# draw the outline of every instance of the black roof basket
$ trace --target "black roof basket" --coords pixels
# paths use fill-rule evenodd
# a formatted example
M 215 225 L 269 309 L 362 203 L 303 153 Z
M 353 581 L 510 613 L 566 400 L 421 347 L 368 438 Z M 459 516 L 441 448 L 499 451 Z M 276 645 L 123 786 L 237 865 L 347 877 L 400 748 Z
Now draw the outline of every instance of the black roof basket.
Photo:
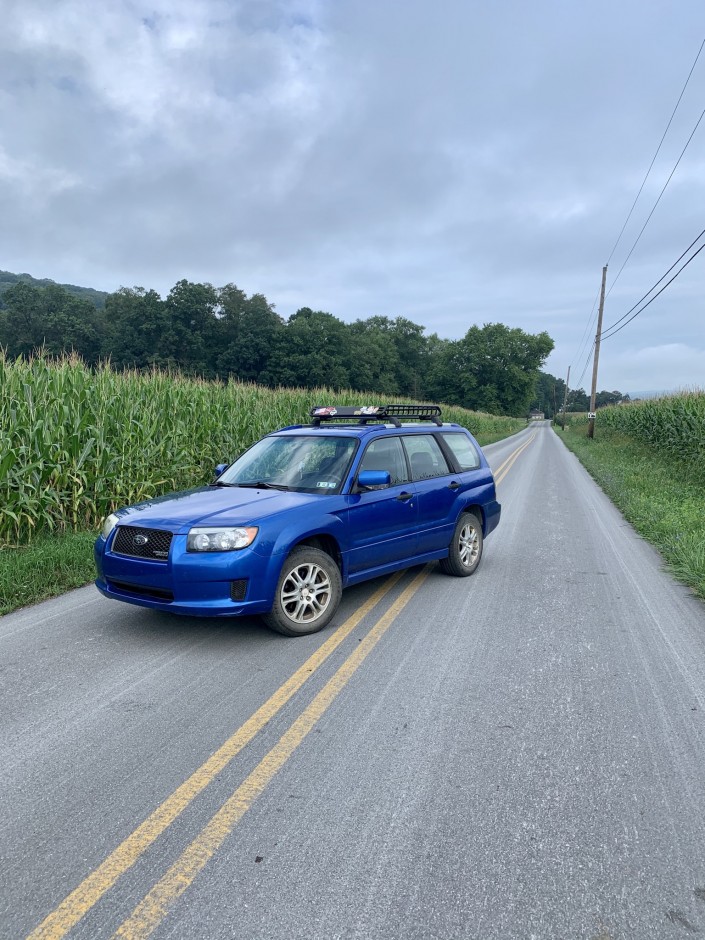
M 433 405 L 403 404 L 390 404 L 378 406 L 316 406 L 310 410 L 311 426 L 319 427 L 323 421 L 349 421 L 353 418 L 358 418 L 357 423 L 363 425 L 373 422 L 388 422 L 397 427 L 401 427 L 401 418 L 419 421 L 431 421 L 439 427 L 442 423 L 440 419 L 441 411 L 440 407 Z

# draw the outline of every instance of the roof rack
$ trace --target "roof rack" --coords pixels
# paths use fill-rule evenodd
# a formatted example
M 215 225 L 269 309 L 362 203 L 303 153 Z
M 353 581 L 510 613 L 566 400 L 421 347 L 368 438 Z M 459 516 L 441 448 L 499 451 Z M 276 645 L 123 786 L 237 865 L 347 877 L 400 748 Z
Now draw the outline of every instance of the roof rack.
M 391 404 L 378 406 L 316 406 L 310 410 L 311 426 L 318 427 L 324 421 L 348 421 L 352 418 L 358 418 L 357 424 L 365 425 L 372 421 L 388 421 L 396 427 L 401 427 L 400 418 L 421 421 L 426 420 L 431 421 L 439 427 L 442 423 L 440 419 L 441 411 L 440 407 L 433 405 L 403 404 Z

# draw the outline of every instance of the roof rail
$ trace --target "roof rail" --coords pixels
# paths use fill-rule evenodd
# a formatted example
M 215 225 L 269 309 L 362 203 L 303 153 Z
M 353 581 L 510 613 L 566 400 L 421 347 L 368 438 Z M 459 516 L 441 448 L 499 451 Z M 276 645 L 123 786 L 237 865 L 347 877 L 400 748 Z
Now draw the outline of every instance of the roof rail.
M 400 418 L 419 421 L 428 420 L 440 427 L 442 423 L 440 419 L 441 411 L 440 407 L 433 405 L 403 404 L 390 404 L 378 406 L 316 406 L 310 410 L 311 425 L 317 427 L 324 421 L 345 421 L 354 418 L 358 418 L 357 424 L 365 425 L 372 421 L 388 421 L 396 427 L 401 427 Z

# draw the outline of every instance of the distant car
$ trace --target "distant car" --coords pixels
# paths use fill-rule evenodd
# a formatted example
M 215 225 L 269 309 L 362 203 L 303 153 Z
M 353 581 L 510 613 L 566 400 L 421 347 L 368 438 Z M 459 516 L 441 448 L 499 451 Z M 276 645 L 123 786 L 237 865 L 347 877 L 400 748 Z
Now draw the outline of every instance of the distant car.
M 473 574 L 480 563 L 484 539 L 501 519 L 493 475 L 479 446 L 469 431 L 456 424 L 441 423 L 437 406 L 391 405 L 360 407 L 321 407 L 310 410 L 311 424 L 286 427 L 262 438 L 230 465 L 218 466 L 216 479 L 207 486 L 152 499 L 109 515 L 95 544 L 96 586 L 106 597 L 176 614 L 204 616 L 262 615 L 271 628 L 290 637 L 309 634 L 324 628 L 336 613 L 343 587 L 436 559 L 445 573 L 461 577 Z

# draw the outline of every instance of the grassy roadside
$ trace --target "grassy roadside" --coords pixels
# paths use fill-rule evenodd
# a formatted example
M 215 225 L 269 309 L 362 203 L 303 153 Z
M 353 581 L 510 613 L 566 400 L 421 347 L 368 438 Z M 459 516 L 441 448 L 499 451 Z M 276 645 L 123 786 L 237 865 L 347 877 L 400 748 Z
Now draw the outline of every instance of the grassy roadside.
M 98 531 L 92 530 L 40 536 L 27 546 L 0 548 L 0 615 L 61 594 L 71 589 L 91 583 L 95 576 L 92 547 Z M 506 436 L 506 430 L 477 435 L 481 444 L 491 443 Z
M 65 592 L 88 583 L 95 577 L 93 562 L 92 548 L 96 532 L 70 532 L 64 534 L 39 537 L 29 546 L 15 548 L 7 547 L 0 549 L 0 615 Z
M 559 436 L 642 537 L 659 549 L 667 567 L 677 579 L 689 586 L 697 596 L 705 599 L 705 467 L 694 462 L 667 456 L 652 445 L 641 443 L 623 433 L 602 427 L 596 428 L 594 440 L 587 439 L 585 425 L 567 426 L 565 432 L 556 429 Z

